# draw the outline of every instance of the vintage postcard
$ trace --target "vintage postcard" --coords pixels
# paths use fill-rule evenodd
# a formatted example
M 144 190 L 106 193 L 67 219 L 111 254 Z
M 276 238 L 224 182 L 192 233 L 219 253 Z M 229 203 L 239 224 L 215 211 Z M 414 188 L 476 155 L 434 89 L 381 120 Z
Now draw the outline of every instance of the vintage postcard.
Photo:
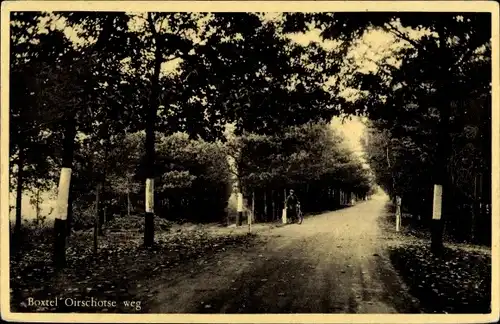
M 499 3 L 480 1 L 4 1 L 1 8 L 1 319 L 27 322 L 216 323 L 497 323 L 499 316 L 499 91 Z

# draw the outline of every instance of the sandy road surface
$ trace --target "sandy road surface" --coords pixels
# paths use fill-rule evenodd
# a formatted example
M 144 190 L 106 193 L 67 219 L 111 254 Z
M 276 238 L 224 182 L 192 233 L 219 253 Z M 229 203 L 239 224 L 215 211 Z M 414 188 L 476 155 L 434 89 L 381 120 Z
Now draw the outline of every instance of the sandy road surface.
M 307 218 L 302 225 L 294 224 L 258 234 L 265 242 L 251 248 L 237 248 L 218 255 L 180 274 L 173 274 L 155 284 L 155 300 L 148 302 L 151 312 L 158 313 L 416 313 L 420 312 L 393 269 L 384 250 L 384 237 L 376 219 L 383 214 L 384 200 L 371 200 L 352 207 Z

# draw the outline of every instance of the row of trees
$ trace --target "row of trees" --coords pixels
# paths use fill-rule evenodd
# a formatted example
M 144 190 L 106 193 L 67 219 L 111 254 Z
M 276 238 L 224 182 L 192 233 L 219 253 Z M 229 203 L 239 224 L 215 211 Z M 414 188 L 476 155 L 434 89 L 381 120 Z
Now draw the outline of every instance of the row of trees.
M 416 215 L 427 225 L 432 226 L 434 251 L 439 252 L 442 246 L 441 239 L 444 228 L 458 239 L 490 244 L 491 236 L 491 213 L 488 207 L 491 203 L 491 29 L 489 14 L 462 15 L 444 15 L 441 22 L 435 21 L 429 27 L 429 36 L 417 41 L 408 40 L 410 45 L 398 70 L 392 72 L 389 79 L 381 74 L 371 76 L 379 80 L 370 89 L 371 105 L 385 108 L 392 107 L 393 114 L 389 116 L 380 109 L 380 115 L 372 125 L 372 141 L 383 141 L 375 145 L 372 161 L 384 153 L 388 164 L 378 164 L 376 169 L 383 185 L 394 196 L 402 196 L 409 211 Z M 402 24 L 412 24 L 402 18 Z
M 234 188 L 240 189 L 250 209 L 252 197 L 254 201 L 256 221 L 272 221 L 280 217 L 284 199 L 284 192 L 293 189 L 298 193 L 305 213 L 335 208 L 350 201 L 351 194 L 361 198 L 372 192 L 372 180 L 369 172 L 347 147 L 340 135 L 326 123 L 309 123 L 301 126 L 285 128 L 281 134 L 271 135 L 246 134 L 238 136 L 230 134 L 228 140 L 212 142 L 190 139 L 186 133 L 175 133 L 171 135 L 156 133 L 155 215 L 172 220 L 186 220 L 196 222 L 226 222 L 228 200 Z M 94 224 L 93 214 L 84 211 L 92 209 L 98 185 L 94 174 L 96 169 L 106 172 L 107 176 L 100 191 L 108 194 L 103 200 L 108 216 L 144 213 L 144 189 L 141 185 L 143 170 L 144 132 L 136 132 L 116 138 L 107 149 L 107 156 L 93 154 L 94 150 L 90 147 L 83 147 L 75 152 L 72 194 L 79 198 L 74 203 L 77 214 L 72 221 L 76 228 L 90 227 Z M 100 225 L 111 218 L 101 213 Z M 347 198 L 341 200 L 341 189 Z
M 229 141 L 210 142 L 191 139 L 187 134 L 178 132 L 168 136 L 158 133 L 156 143 L 157 161 L 155 179 L 157 186 L 155 194 L 156 215 L 172 220 L 187 220 L 197 222 L 217 221 L 226 222 L 225 208 L 235 185 L 239 184 L 245 198 L 249 201 L 254 197 L 257 221 L 269 221 L 279 219 L 284 199 L 284 192 L 293 189 L 298 193 L 305 213 L 334 208 L 350 201 L 351 194 L 361 198 L 372 192 L 370 173 L 350 151 L 339 134 L 327 123 L 316 123 L 284 129 L 282 134 L 270 135 L 247 134 L 239 136 L 230 135 Z M 72 204 L 70 219 L 75 230 L 92 227 L 95 221 L 93 212 L 98 189 L 103 209 L 99 216 L 100 234 L 103 225 L 115 215 L 128 215 L 144 212 L 144 188 L 140 185 L 143 174 L 144 131 L 118 136 L 110 142 L 105 154 L 100 154 L 88 140 L 76 150 L 72 179 L 72 196 L 77 197 Z M 97 172 L 105 172 L 105 181 L 101 183 L 97 177 Z M 40 188 L 34 188 L 35 196 L 40 193 Z M 341 199 L 341 189 L 346 197 Z
M 354 195 L 360 199 L 373 192 L 370 170 L 363 166 L 362 161 L 350 151 L 340 135 L 326 123 L 309 123 L 300 126 L 296 126 L 283 129 L 281 133 L 273 135 L 246 134 L 228 141 L 229 155 L 234 163 L 239 190 L 248 201 L 257 198 L 256 215 L 257 219 L 264 220 L 274 219 L 281 216 L 285 194 L 290 189 L 294 189 L 298 195 L 303 211 L 308 212 L 324 210 L 338 206 L 342 203 L 340 198 L 341 190 L 348 196 Z
M 305 152 L 286 149 L 291 146 L 301 147 L 309 132 L 296 131 L 296 135 L 287 137 L 285 128 L 329 120 L 340 113 L 364 115 L 370 118 L 378 131 L 387 131 L 391 139 L 409 139 L 404 145 L 413 143 L 429 152 L 430 171 L 425 177 L 435 188 L 433 249 L 439 252 L 443 218 L 451 219 L 447 204 L 440 204 L 441 190 L 445 200 L 452 201 L 449 166 L 453 164 L 451 148 L 479 147 L 489 167 L 478 166 L 484 173 L 483 180 L 488 179 L 490 157 L 488 132 L 490 91 L 490 18 L 488 14 L 470 13 L 460 15 L 449 13 L 361 13 L 353 13 L 284 14 L 283 19 L 272 20 L 259 13 L 108 13 L 102 12 L 52 13 L 18 12 L 11 15 L 11 114 L 10 143 L 13 178 L 19 200 L 23 189 L 33 184 L 39 186 L 59 180 L 55 251 L 56 264 L 64 264 L 65 239 L 71 220 L 76 188 L 86 184 L 70 180 L 79 170 L 76 166 L 87 165 L 93 182 L 106 198 L 109 179 L 109 168 L 95 166 L 89 155 L 79 155 L 86 147 L 96 160 L 108 161 L 113 145 L 129 134 L 144 131 L 144 140 L 138 175 L 145 189 L 146 245 L 153 244 L 153 191 L 163 171 L 159 169 L 156 134 L 168 135 L 184 131 L 191 139 L 212 142 L 225 141 L 224 128 L 233 123 L 238 140 L 230 139 L 230 153 L 238 166 L 237 173 L 243 193 L 277 191 L 285 187 L 308 188 L 303 179 L 312 179 L 323 191 L 332 192 L 324 182 L 341 180 L 343 171 L 352 176 L 351 191 L 364 191 L 362 169 L 340 153 L 328 152 L 319 141 Z M 344 59 L 354 40 L 374 29 L 380 29 L 393 35 L 403 46 L 389 54 L 390 58 L 378 61 L 375 71 L 353 73 L 357 68 Z M 311 26 L 320 28 L 324 37 L 338 42 L 336 49 L 326 50 L 316 42 L 304 47 L 291 41 L 286 33 L 310 30 Z M 474 102 L 484 114 L 478 125 L 479 134 L 474 143 L 466 143 L 469 118 L 464 107 Z M 303 168 L 300 163 L 319 156 L 324 163 L 318 167 Z M 342 88 L 349 88 L 358 94 L 353 101 L 345 101 L 340 94 Z M 330 167 L 327 156 L 336 156 L 342 168 Z M 21 205 L 18 200 L 16 215 L 16 233 L 21 223 Z M 186 173 L 170 173 L 166 182 L 185 177 Z M 254 155 L 255 145 L 260 146 L 265 154 Z M 394 197 L 398 186 L 386 186 Z M 321 130 L 306 125 L 321 138 Z M 241 156 L 252 157 L 244 163 L 238 162 Z M 463 160 L 455 160 L 455 166 L 466 165 Z M 282 148 L 292 157 L 286 161 Z M 270 163 L 269 154 L 279 163 Z M 325 84 L 332 76 L 336 82 Z
M 488 243 L 491 238 L 491 113 L 491 15 L 487 13 L 377 13 L 357 14 L 355 21 L 349 14 L 294 14 L 291 26 L 294 30 L 300 29 L 304 22 L 313 21 L 322 28 L 324 38 L 334 38 L 340 33 L 361 35 L 368 30 L 381 30 L 392 35 L 395 45 L 390 52 L 380 53 L 371 70 L 355 73 L 348 77 L 346 82 L 352 89 L 358 89 L 358 95 L 349 106 L 353 113 L 365 114 L 371 121 L 365 144 L 367 159 L 375 172 L 377 181 L 392 197 L 401 196 L 406 209 L 432 228 L 432 249 L 439 254 L 442 250 L 442 236 L 444 225 L 458 238 Z
M 449 181 L 449 193 L 443 203 L 450 215 L 445 220 L 447 233 L 461 241 L 485 244 L 491 244 L 491 180 L 489 175 L 491 171 L 487 156 L 490 148 L 483 145 L 481 137 L 490 132 L 492 126 L 487 123 L 481 125 L 484 120 L 484 107 L 472 114 L 462 132 L 452 134 L 452 142 L 450 161 L 447 168 L 447 174 Z M 411 214 L 413 218 L 408 220 L 419 226 L 430 227 L 431 221 L 433 200 L 432 189 L 432 182 L 429 176 L 429 170 L 435 167 L 433 156 L 437 147 L 435 142 L 429 141 L 429 145 L 424 145 L 411 136 L 399 137 L 392 134 L 379 124 L 372 122 L 367 131 L 364 144 L 369 164 L 374 168 L 377 181 L 390 195 L 393 200 L 398 196 L 402 198 L 403 210 Z M 472 104 L 465 109 L 470 110 L 479 108 L 476 104 Z M 435 136 L 435 133 L 428 136 Z
M 186 133 L 175 133 L 168 136 L 157 132 L 156 137 L 156 155 L 155 176 L 156 190 L 155 195 L 156 215 L 172 220 L 183 219 L 194 221 L 213 221 L 223 217 L 224 208 L 228 198 L 230 174 L 224 147 L 220 142 L 211 142 L 190 139 Z M 74 226 L 78 228 L 91 227 L 94 223 L 93 215 L 85 211 L 92 209 L 98 186 L 100 190 L 102 203 L 108 217 L 104 217 L 104 210 L 100 215 L 99 224 L 101 226 L 115 215 L 130 215 L 144 212 L 144 188 L 141 184 L 144 177 L 144 157 L 145 135 L 143 131 L 123 135 L 114 139 L 107 149 L 108 154 L 94 155 L 92 147 L 85 147 L 77 151 L 74 168 L 72 192 L 78 198 L 74 205 L 79 215 L 73 221 Z M 106 178 L 102 185 L 95 176 L 96 170 L 106 173 Z
M 337 92 L 325 86 L 325 78 L 339 71 L 342 61 L 342 51 L 326 51 L 318 43 L 305 47 L 292 42 L 283 32 L 283 21 L 268 20 L 260 13 L 190 13 L 50 12 L 13 12 L 11 16 L 11 69 L 10 104 L 11 114 L 10 143 L 12 184 L 17 193 L 15 233 L 19 233 L 21 222 L 21 201 L 24 188 L 47 186 L 59 182 L 55 225 L 54 260 L 57 265 L 64 265 L 66 237 L 74 220 L 73 209 L 75 202 L 88 201 L 90 192 L 100 192 L 99 218 L 104 221 L 104 210 L 117 192 L 145 192 L 145 246 L 154 243 L 154 191 L 159 191 L 158 199 L 171 210 L 176 203 L 194 205 L 200 204 L 194 198 L 213 202 L 211 195 L 222 196 L 226 165 L 216 142 L 225 140 L 224 131 L 227 124 L 235 125 L 235 136 L 243 138 L 267 136 L 273 141 L 290 141 L 276 137 L 284 128 L 328 120 L 339 114 L 342 100 Z M 247 162 L 240 175 L 246 188 L 262 188 L 264 184 L 251 179 L 263 177 L 262 163 Z M 284 163 L 284 154 L 297 154 L 296 160 L 286 172 L 276 171 L 276 178 L 284 179 L 288 171 L 295 172 L 295 164 L 304 159 L 303 152 L 277 150 L 278 145 L 272 144 L 269 149 Z M 330 166 L 310 172 L 315 181 L 320 182 L 340 177 L 340 173 Z M 299 187 L 304 184 L 304 176 L 294 176 L 293 184 L 281 183 L 270 177 L 269 189 L 290 185 Z M 348 185 L 352 191 L 363 191 L 358 171 Z M 355 163 L 339 153 L 345 168 L 352 168 Z M 121 154 L 134 152 L 132 162 Z M 243 144 L 242 155 L 253 149 Z M 181 131 L 189 137 L 173 135 Z M 143 131 L 143 138 L 132 135 Z M 316 148 L 310 156 L 320 154 Z M 215 157 L 215 162 L 206 162 Z

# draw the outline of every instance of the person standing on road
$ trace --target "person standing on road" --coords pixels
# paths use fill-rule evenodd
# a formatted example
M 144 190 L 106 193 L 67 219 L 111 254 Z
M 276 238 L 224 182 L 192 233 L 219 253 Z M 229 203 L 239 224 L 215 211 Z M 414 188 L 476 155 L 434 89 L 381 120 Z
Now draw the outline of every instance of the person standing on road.
M 285 203 L 287 210 L 287 215 L 292 221 L 293 222 L 297 219 L 298 213 L 299 200 L 295 194 L 293 189 L 291 189 L 289 195 L 286 199 Z

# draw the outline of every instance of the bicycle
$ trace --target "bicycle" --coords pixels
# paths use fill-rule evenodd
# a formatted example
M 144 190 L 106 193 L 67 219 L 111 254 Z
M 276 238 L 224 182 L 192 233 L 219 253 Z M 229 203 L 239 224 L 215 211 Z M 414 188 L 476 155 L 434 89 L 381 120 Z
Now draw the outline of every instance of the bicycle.
M 304 219 L 303 214 L 300 207 L 300 203 L 297 207 L 297 212 L 298 224 L 302 224 L 303 220 Z
M 291 224 L 295 223 L 300 224 L 302 224 L 303 220 L 303 214 L 300 207 L 300 204 L 298 204 L 295 208 L 291 209 L 288 209 L 287 208 L 289 217 L 287 223 Z

